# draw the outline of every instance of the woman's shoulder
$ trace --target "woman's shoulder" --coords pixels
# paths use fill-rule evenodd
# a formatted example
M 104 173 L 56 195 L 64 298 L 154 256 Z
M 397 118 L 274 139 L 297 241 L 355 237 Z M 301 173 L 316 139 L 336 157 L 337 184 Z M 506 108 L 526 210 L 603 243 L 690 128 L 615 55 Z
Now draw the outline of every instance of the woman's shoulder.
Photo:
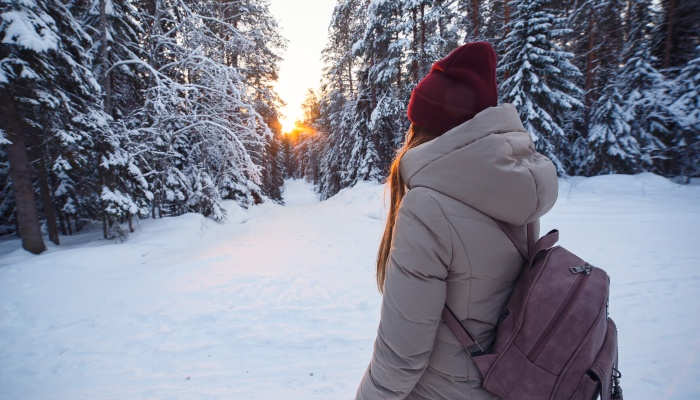
M 436 217 L 441 216 L 445 217 L 442 203 L 444 200 L 440 200 L 440 193 L 431 188 L 420 186 L 409 188 L 404 196 L 400 206 L 405 212 L 409 211 L 416 215 L 430 217 Z
M 410 210 L 414 209 L 429 213 L 433 216 L 437 216 L 437 212 L 444 217 L 448 221 L 456 217 L 475 219 L 489 218 L 473 207 L 460 200 L 432 188 L 421 186 L 417 186 L 410 189 L 406 194 L 404 198 L 406 205 Z

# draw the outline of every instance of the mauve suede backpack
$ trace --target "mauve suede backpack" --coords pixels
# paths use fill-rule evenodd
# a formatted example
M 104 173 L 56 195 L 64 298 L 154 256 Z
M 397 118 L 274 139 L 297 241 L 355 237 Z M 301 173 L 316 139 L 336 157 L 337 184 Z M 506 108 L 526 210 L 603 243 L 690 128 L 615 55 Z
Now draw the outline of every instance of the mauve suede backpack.
M 507 225 L 497 222 L 526 261 L 497 327 L 496 337 L 492 347 L 487 354 L 446 305 L 443 311 L 443 319 L 483 374 L 483 388 L 505 400 L 564 400 L 591 400 L 599 397 L 603 400 L 621 400 L 623 395 L 618 381 L 621 375 L 617 367 L 617 329 L 608 312 L 609 277 L 605 271 L 591 265 L 562 247 L 553 245 L 558 241 L 558 230 L 552 230 L 534 244 L 534 228 L 532 224 L 527 226 L 528 250 L 521 249 Z

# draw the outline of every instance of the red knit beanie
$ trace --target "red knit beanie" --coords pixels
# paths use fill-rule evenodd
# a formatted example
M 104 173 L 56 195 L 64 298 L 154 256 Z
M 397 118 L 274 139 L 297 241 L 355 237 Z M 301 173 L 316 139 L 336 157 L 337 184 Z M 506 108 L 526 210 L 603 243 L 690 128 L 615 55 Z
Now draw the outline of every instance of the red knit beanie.
M 496 63 L 497 59 L 496 53 L 488 42 L 472 42 L 457 48 L 444 58 L 434 63 L 430 71 L 418 84 L 412 92 L 407 111 L 408 117 L 411 122 L 432 132 L 439 135 L 469 119 L 479 112 L 488 107 L 497 105 Z

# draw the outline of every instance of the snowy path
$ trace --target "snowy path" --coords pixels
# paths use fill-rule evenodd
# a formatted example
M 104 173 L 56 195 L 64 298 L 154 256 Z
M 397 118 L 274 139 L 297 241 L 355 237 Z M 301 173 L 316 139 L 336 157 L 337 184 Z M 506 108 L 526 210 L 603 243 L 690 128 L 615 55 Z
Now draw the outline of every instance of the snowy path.
M 99 241 L 96 233 L 80 234 L 37 258 L 17 249 L 18 241 L 0 242 L 0 399 L 351 399 L 369 359 L 376 328 L 380 298 L 375 288 L 373 260 L 383 223 L 382 187 L 366 182 L 319 203 L 307 183 L 288 180 L 285 193 L 286 207 L 268 203 L 244 211 L 229 202 L 230 221 L 220 225 L 196 215 L 143 222 L 126 243 Z M 562 244 L 609 271 L 612 279 L 611 313 L 620 328 L 624 390 L 629 399 L 700 399 L 700 256 L 697 251 L 700 216 L 700 185 L 679 186 L 652 175 L 602 177 L 562 181 L 559 200 L 553 212 L 543 220 L 543 231 L 555 226 L 562 230 Z

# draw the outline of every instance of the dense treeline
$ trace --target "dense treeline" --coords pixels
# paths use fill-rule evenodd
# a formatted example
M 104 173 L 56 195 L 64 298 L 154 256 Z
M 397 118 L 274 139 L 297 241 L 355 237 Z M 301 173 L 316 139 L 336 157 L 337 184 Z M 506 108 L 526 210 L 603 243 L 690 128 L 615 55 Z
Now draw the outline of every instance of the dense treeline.
M 317 134 L 292 138 L 294 175 L 311 179 L 325 198 L 362 179 L 383 180 L 396 148 L 402 143 L 408 124 L 405 112 L 412 87 L 426 74 L 432 63 L 467 41 L 487 40 L 498 52 L 499 101 L 515 104 L 538 149 L 554 162 L 560 174 L 587 175 L 648 171 L 685 180 L 700 173 L 698 155 L 700 151 L 700 8 L 688 0 L 572 0 L 339 0 L 335 6 L 324 56 L 325 68 L 321 93 L 308 99 L 317 102 L 318 115 L 303 121 L 317 130 Z
M 105 238 L 119 237 L 134 229 L 133 220 L 197 212 L 218 220 L 225 217 L 221 200 L 232 199 L 247 207 L 267 197 L 278 200 L 284 176 L 303 177 L 313 181 L 324 199 L 360 180 L 382 181 L 409 125 L 405 113 L 411 90 L 435 62 L 465 41 L 488 40 L 499 53 L 499 101 L 515 103 L 539 150 L 552 159 L 560 174 L 587 175 L 649 171 L 686 180 L 699 174 L 700 133 L 700 9 L 688 0 L 338 0 L 329 26 L 321 91 L 308 93 L 304 119 L 290 135 L 280 136 L 279 112 L 282 102 L 273 88 L 284 43 L 266 0 L 22 0 L 0 0 L 0 234 L 19 233 L 28 251 L 43 251 L 42 231 L 58 244 L 60 234 L 72 234 L 91 222 L 101 224 Z
M 278 113 L 282 103 L 272 86 L 277 79 L 280 50 L 286 46 L 266 1 L 254 0 L 22 0 L 0 0 L 0 234 L 18 230 L 26 249 L 40 253 L 44 248 L 39 225 L 45 226 L 51 240 L 58 243 L 58 233 L 70 234 L 92 222 L 101 222 L 106 238 L 124 235 L 126 228 L 133 230 L 133 218 L 156 217 L 195 212 L 218 219 L 225 217 L 220 201 L 230 198 L 245 206 L 261 201 L 263 195 L 279 200 L 283 174 L 277 161 L 280 147 Z

